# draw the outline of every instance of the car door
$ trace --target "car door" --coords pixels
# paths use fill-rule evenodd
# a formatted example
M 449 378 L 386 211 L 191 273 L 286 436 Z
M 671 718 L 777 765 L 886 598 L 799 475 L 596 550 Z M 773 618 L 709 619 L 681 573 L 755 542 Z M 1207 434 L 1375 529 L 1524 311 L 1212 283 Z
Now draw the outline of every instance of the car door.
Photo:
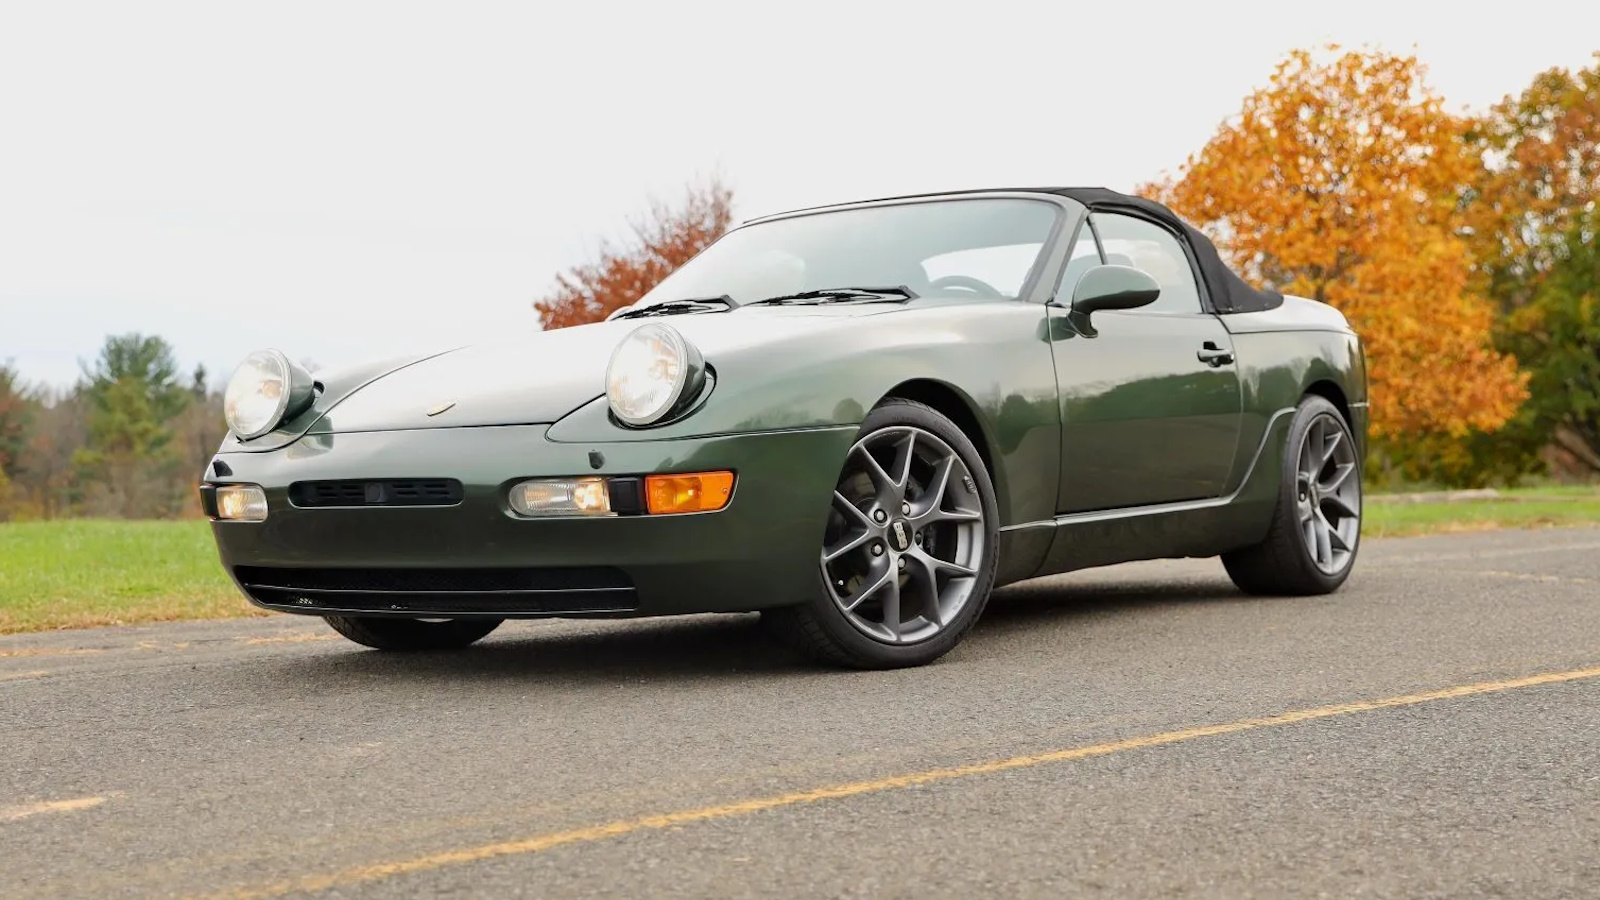
M 1230 335 L 1216 316 L 1204 311 L 1203 286 L 1186 246 L 1176 234 L 1152 220 L 1097 210 L 1081 228 L 1052 306 L 1052 340 L 1062 417 L 1062 446 L 1058 512 L 1068 513 L 1131 508 L 1212 498 L 1225 491 L 1240 432 L 1241 392 Z M 1065 320 L 1073 288 L 1083 273 L 1103 262 L 1134 266 L 1154 276 L 1162 290 L 1156 302 L 1136 310 L 1094 312 L 1092 338 L 1076 331 Z

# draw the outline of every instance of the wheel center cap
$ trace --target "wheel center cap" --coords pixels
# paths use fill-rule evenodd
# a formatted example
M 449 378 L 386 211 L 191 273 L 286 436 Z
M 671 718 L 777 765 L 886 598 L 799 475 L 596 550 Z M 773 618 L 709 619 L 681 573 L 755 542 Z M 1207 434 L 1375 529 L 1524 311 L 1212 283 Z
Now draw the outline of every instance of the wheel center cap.
M 891 522 L 886 530 L 887 539 L 891 547 L 897 552 L 903 552 L 908 549 L 912 541 L 912 531 L 909 525 L 902 519 L 896 519 Z

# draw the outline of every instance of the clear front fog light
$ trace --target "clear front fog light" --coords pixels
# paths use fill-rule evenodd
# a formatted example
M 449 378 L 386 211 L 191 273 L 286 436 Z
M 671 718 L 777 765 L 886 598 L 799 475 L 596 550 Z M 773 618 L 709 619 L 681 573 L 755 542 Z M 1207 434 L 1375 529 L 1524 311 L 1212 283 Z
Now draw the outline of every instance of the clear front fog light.
M 253 485 L 221 485 L 216 488 L 215 496 L 218 519 L 234 521 L 264 521 L 268 514 L 267 500 L 263 488 Z
M 604 479 L 596 477 L 581 478 L 529 480 L 514 485 L 509 494 L 509 503 L 514 511 L 523 516 L 576 515 L 612 515 L 608 489 Z

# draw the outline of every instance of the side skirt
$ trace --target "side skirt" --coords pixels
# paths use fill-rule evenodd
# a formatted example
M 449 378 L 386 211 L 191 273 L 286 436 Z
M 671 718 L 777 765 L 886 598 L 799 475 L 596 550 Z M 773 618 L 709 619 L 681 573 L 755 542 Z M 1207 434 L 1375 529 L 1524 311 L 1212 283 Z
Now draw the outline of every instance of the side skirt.
M 1258 542 L 1266 535 L 1279 488 L 1287 434 L 1294 410 L 1293 406 L 1275 411 L 1238 489 L 1221 497 L 1152 506 L 1077 513 L 1002 528 L 1002 547 L 1035 548 L 1047 537 L 1049 544 L 1041 564 L 1029 574 L 1021 574 L 1022 567 L 1001 565 L 1004 583 L 1080 569 L 1147 559 L 1213 556 Z

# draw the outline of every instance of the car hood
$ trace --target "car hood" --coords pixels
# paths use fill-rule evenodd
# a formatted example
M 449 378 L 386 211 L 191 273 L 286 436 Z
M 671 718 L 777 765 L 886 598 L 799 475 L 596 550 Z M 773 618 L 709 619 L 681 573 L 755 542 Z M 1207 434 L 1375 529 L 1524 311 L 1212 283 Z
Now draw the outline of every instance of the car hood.
M 310 431 L 320 433 L 551 423 L 605 393 L 605 369 L 613 349 L 628 332 L 647 323 L 669 323 L 695 344 L 714 369 L 719 353 L 782 341 L 819 329 L 845 326 L 850 320 L 900 309 L 899 304 L 861 304 L 852 306 L 748 308 L 730 312 L 619 320 L 548 331 L 534 331 L 513 338 L 455 349 L 396 369 L 359 387 L 328 409 Z

